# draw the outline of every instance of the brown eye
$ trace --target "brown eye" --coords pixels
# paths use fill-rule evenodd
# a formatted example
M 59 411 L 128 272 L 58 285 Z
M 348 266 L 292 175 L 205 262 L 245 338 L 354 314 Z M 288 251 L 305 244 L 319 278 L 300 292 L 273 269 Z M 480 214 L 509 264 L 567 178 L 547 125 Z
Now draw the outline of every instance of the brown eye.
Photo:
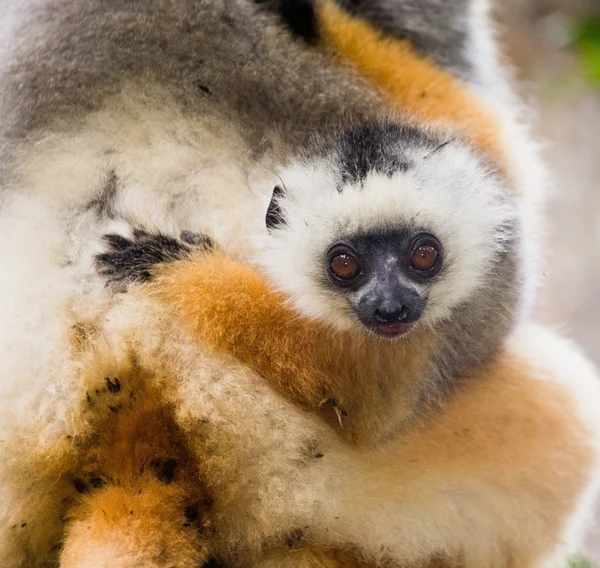
M 422 245 L 412 252 L 411 261 L 414 268 L 421 271 L 425 271 L 431 269 L 437 261 L 438 255 L 438 251 L 433 246 L 427 245 Z
M 413 242 L 410 255 L 410 265 L 417 271 L 425 273 L 424 276 L 431 277 L 438 273 L 441 267 L 442 253 L 441 255 L 442 247 L 438 240 L 432 235 L 422 235 Z
M 339 254 L 332 259 L 330 264 L 331 272 L 337 277 L 344 280 L 348 280 L 357 276 L 361 270 L 357 260 L 353 257 L 347 254 Z

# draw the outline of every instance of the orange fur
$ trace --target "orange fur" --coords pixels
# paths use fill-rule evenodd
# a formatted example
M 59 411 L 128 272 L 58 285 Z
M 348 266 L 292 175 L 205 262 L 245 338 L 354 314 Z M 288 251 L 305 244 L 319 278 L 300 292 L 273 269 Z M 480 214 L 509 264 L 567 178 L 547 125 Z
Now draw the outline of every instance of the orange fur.
M 437 516 L 445 519 L 446 525 L 442 530 L 453 533 L 448 527 L 473 524 L 470 534 L 462 535 L 453 566 L 500 566 L 508 568 L 531 568 L 540 566 L 553 552 L 563 537 L 565 524 L 590 482 L 591 473 L 597 466 L 597 451 L 591 441 L 596 439 L 574 403 L 571 390 L 545 379 L 535 362 L 530 361 L 511 346 L 479 373 L 476 380 L 463 383 L 441 412 L 431 414 L 426 421 L 416 424 L 372 457 L 374 474 L 372 484 L 398 503 L 414 520 L 415 525 L 423 524 L 421 537 L 425 543 L 429 538 L 428 522 Z M 489 537 L 498 541 L 497 555 L 491 559 L 483 537 Z M 449 554 L 455 544 L 451 541 L 446 543 Z
M 317 3 L 317 14 L 319 29 L 324 45 L 336 53 L 340 59 L 350 61 L 360 73 L 386 93 L 397 107 L 418 122 L 441 124 L 465 135 L 465 139 L 484 151 L 505 174 L 510 174 L 507 157 L 500 137 L 498 120 L 478 97 L 461 81 L 432 62 L 417 55 L 408 41 L 387 37 L 364 21 L 347 14 L 332 1 L 325 0 Z
M 171 566 L 198 568 L 207 558 L 207 533 L 210 529 L 210 499 L 199 478 L 197 466 L 174 419 L 172 407 L 164 398 L 156 384 L 157 378 L 134 367 L 130 369 L 120 368 L 117 377 L 106 377 L 106 384 L 92 384 L 87 403 L 94 412 L 99 406 L 107 412 L 100 412 L 101 420 L 94 425 L 94 433 L 81 443 L 80 463 L 69 474 L 80 495 L 66 513 L 66 537 L 61 559 L 61 568 L 139 567 L 160 568 Z
M 572 514 L 593 473 L 598 458 L 590 442 L 595 436 L 580 417 L 571 391 L 544 377 L 532 362 L 508 348 L 470 381 L 462 383 L 443 409 L 405 429 L 382 453 L 379 448 L 367 461 L 373 462 L 372 491 L 382 490 L 409 508 L 416 502 L 415 518 L 436 516 L 437 498 L 443 501 L 454 492 L 465 495 L 466 510 L 454 514 L 481 514 L 481 523 L 498 522 L 490 538 L 507 539 L 491 566 L 519 568 L 536 567 L 545 554 L 550 554 L 560 540 L 566 519 Z M 154 297 L 167 305 L 207 346 L 232 355 L 258 372 L 280 392 L 314 409 L 320 398 L 332 392 L 345 394 L 340 399 L 351 406 L 354 396 L 376 397 L 381 405 L 380 373 L 399 368 L 420 369 L 427 352 L 414 348 L 415 343 L 426 343 L 427 335 L 414 335 L 409 341 L 392 344 L 354 333 L 335 333 L 313 321 L 300 320 L 254 271 L 218 254 L 164 266 L 157 280 L 145 289 Z M 454 560 L 461 566 L 476 566 L 488 561 L 478 549 L 484 549 L 475 530 L 472 539 Z M 481 511 L 468 509 L 471 499 L 481 500 Z M 457 520 L 448 515 L 449 527 Z
M 163 366 L 156 364 L 151 370 L 139 367 L 134 354 L 127 349 L 122 357 L 113 357 L 90 323 L 76 325 L 72 332 L 72 347 L 83 363 L 81 373 L 86 389 L 85 412 L 89 420 L 88 432 L 73 439 L 77 457 L 62 462 L 62 470 L 58 475 L 67 495 L 57 516 L 62 515 L 64 530 L 59 565 L 63 568 L 197 568 L 209 560 L 216 529 L 213 519 L 214 506 L 211 491 L 202 478 L 203 465 L 189 445 L 189 439 L 177 423 L 172 377 L 155 372 Z M 339 551 L 324 547 L 307 549 L 303 542 L 269 553 L 269 558 L 306 559 L 306 566 L 329 568 L 369 568 L 349 551 Z
M 408 482 L 427 471 L 440 473 L 441 477 L 461 479 L 475 476 L 493 486 L 520 489 L 518 480 L 530 479 L 539 495 L 534 496 L 548 507 L 547 521 L 556 530 L 572 505 L 572 496 L 582 490 L 595 460 L 589 444 L 589 428 L 579 419 L 570 392 L 541 376 L 536 364 L 506 348 L 494 362 L 482 369 L 475 380 L 462 384 L 446 404 L 443 412 L 433 414 L 427 421 L 418 424 L 393 443 L 396 449 L 389 459 L 389 466 Z M 556 538 L 556 532 L 546 534 L 549 540 Z M 398 462 L 403 464 L 400 473 Z
M 255 370 L 278 391 L 309 409 L 328 411 L 330 420 L 335 423 L 341 420 L 345 433 L 357 442 L 367 439 L 410 417 L 414 409 L 433 336 L 422 330 L 411 334 L 405 341 L 393 343 L 365 333 L 335 331 L 318 322 L 301 319 L 286 305 L 283 296 L 273 291 L 259 274 L 249 267 L 220 254 L 208 255 L 199 255 L 191 260 L 164 266 L 157 282 L 149 286 L 162 302 L 172 306 L 204 344 L 222 353 L 226 353 Z M 338 410 L 323 402 L 333 400 L 340 404 Z M 398 383 L 398 365 L 402 367 L 402 383 Z

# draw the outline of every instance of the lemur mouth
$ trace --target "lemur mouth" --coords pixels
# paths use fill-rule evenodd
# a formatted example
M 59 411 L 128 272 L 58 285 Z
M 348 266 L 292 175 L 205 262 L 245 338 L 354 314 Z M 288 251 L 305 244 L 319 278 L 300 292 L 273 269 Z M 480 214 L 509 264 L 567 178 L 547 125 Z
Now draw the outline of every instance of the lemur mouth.
M 396 323 L 378 324 L 368 327 L 371 331 L 380 336 L 390 338 L 395 338 L 403 336 L 407 334 L 411 331 L 415 324 L 415 322 L 405 323 L 398 322 Z

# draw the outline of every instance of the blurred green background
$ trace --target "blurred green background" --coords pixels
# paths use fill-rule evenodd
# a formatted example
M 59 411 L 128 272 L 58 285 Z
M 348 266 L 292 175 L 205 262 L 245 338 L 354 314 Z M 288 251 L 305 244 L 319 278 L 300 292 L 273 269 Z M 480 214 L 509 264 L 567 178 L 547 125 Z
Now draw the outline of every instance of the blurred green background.
M 568 568 L 593 568 L 593 565 L 589 562 L 585 560 L 574 560 L 570 565 Z
M 535 133 L 541 142 L 546 160 L 550 168 L 553 187 L 549 198 L 547 233 L 544 250 L 545 262 L 544 286 L 536 312 L 537 319 L 553 326 L 575 339 L 595 362 L 600 366 L 600 0 L 492 0 L 504 51 L 514 66 L 519 89 L 533 109 Z M 582 550 L 590 561 L 574 561 L 569 568 L 587 568 L 600 566 L 600 504 L 595 523 Z
M 591 81 L 600 84 L 600 17 L 593 15 L 584 15 L 573 19 L 570 34 L 570 39 L 574 50 L 577 55 L 584 75 L 588 77 Z

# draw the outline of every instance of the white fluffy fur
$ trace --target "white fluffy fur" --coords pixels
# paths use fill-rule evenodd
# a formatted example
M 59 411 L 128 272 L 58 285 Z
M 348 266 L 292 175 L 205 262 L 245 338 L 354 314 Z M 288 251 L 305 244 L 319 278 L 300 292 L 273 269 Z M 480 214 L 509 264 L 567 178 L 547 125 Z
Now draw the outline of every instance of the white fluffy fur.
M 417 164 L 406 173 L 397 173 L 390 177 L 384 174 L 370 173 L 364 182 L 347 185 L 338 191 L 336 166 L 323 159 L 296 165 L 282 172 L 281 178 L 286 188 L 285 196 L 280 202 L 287 224 L 267 237 L 258 240 L 263 267 L 281 290 L 290 295 L 296 306 L 308 317 L 318 318 L 342 328 L 357 324 L 343 297 L 323 284 L 323 263 L 329 247 L 344 239 L 378 230 L 423 229 L 436 235 L 444 247 L 444 268 L 438 280 L 429 287 L 428 302 L 421 321 L 425 324 L 431 324 L 447 316 L 451 308 L 468 299 L 481 284 L 498 252 L 503 249 L 505 232 L 509 223 L 515 219 L 516 211 L 508 196 L 509 191 L 500 178 L 490 172 L 472 151 L 455 141 L 426 158 L 427 152 L 417 155 L 416 149 L 410 157 Z
M 42 551 L 28 549 L 11 527 L 27 523 L 27 530 L 43 536 L 63 530 L 57 515 L 63 488 L 61 483 L 51 497 L 45 493 L 58 480 L 66 459 L 74 451 L 66 439 L 75 432 L 85 434 L 86 424 L 81 422 L 79 411 L 86 394 L 78 363 L 70 352 L 69 338 L 74 323 L 96 319 L 110 302 L 102 279 L 96 275 L 92 257 L 102 249 L 101 236 L 109 232 L 128 232 L 129 223 L 100 218 L 95 210 L 85 208 L 101 191 L 112 169 L 123 184 L 114 208 L 117 217 L 145 227 L 175 234 L 184 229 L 205 231 L 242 256 L 247 249 L 246 231 L 261 225 L 260 201 L 248 183 L 255 174 L 245 166 L 234 134 L 209 122 L 184 120 L 163 96 L 128 90 L 115 100 L 108 101 L 105 109 L 92 115 L 68 135 L 46 137 L 23 151 L 20 167 L 13 172 L 12 186 L 4 190 L 0 221 L 0 398 L 3 402 L 0 418 L 0 562 L 1 566 L 34 566 Z M 174 208 L 167 205 L 174 195 L 180 196 Z M 241 206 L 234 211 L 230 208 L 233 201 Z M 231 223 L 241 230 L 232 232 Z

